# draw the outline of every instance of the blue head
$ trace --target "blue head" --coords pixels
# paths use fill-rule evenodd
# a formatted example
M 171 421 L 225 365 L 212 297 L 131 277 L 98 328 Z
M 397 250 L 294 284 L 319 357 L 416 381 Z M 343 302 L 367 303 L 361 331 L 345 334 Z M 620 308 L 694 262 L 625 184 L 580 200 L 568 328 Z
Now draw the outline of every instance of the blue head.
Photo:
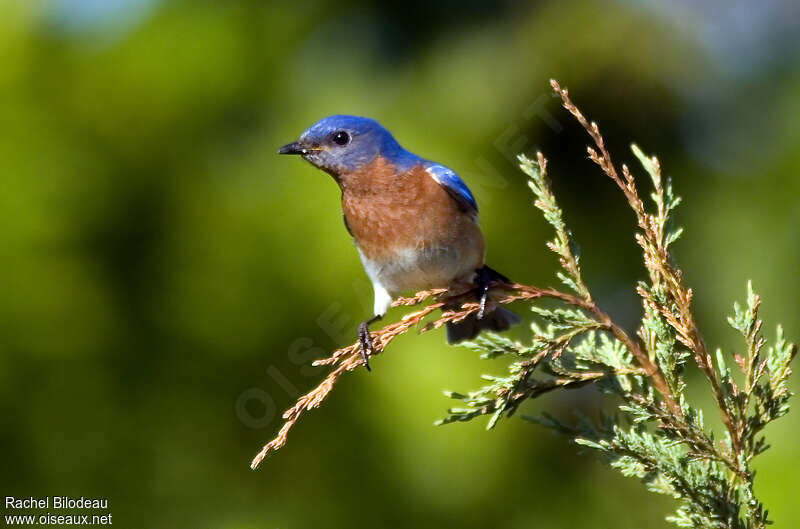
M 298 141 L 285 145 L 278 150 L 278 154 L 298 154 L 317 167 L 326 171 L 335 177 L 358 169 L 374 160 L 379 155 L 388 159 L 394 163 L 403 163 L 412 155 L 403 150 L 390 133 L 374 120 L 362 117 L 345 115 L 332 115 L 318 121 L 303 132 Z

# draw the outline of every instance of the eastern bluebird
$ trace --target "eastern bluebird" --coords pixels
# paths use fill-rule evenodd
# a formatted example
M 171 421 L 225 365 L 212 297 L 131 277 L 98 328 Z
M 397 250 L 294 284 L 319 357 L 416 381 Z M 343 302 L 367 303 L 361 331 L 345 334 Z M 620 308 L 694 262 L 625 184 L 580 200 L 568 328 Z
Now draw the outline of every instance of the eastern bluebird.
M 484 264 L 485 252 L 484 240 L 478 223 L 478 209 L 474 198 L 464 182 L 449 168 L 419 157 L 403 149 L 388 131 L 373 119 L 344 115 L 333 115 L 320 120 L 303 132 L 298 141 L 285 145 L 278 150 L 278 154 L 296 154 L 333 176 L 342 191 L 342 207 L 345 226 L 353 238 L 365 270 L 372 283 L 374 292 L 374 315 L 359 325 L 358 334 L 364 361 L 373 350 L 368 326 L 382 317 L 396 295 L 407 292 L 466 283 L 474 287 L 484 309 L 490 280 L 508 280 Z M 481 311 L 460 322 L 447 324 L 447 339 L 450 344 L 473 338 L 483 329 L 501 331 L 520 321 L 517 315 L 501 307 L 493 307 L 487 312 Z

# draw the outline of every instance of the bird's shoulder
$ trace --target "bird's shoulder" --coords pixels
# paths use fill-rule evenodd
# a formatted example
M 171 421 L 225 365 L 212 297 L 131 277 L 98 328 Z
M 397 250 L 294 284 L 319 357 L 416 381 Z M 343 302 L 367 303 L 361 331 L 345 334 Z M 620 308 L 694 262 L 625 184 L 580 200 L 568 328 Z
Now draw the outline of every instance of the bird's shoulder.
M 423 169 L 429 175 L 440 185 L 444 188 L 463 210 L 477 214 L 478 209 L 477 204 L 471 192 L 465 182 L 452 169 L 440 164 L 425 160 L 422 164 Z

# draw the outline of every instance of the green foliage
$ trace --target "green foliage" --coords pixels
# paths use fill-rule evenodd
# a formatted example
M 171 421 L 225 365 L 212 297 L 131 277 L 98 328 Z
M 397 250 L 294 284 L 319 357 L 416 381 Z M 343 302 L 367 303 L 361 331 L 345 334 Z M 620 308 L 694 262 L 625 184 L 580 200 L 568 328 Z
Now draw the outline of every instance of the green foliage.
M 697 286 L 711 284 L 719 299 L 734 299 L 749 276 L 794 339 L 800 324 L 791 278 L 800 257 L 800 177 L 800 65 L 794 52 L 800 33 L 770 25 L 761 40 L 748 31 L 716 31 L 735 61 L 720 61 L 718 45 L 708 47 L 708 22 L 740 24 L 736 2 L 722 3 L 690 25 L 683 9 L 663 9 L 654 2 L 436 2 L 399 4 L 345 0 L 298 3 L 242 0 L 233 1 L 0 1 L 2 124 L 0 143 L 1 206 L 0 335 L 0 438 L 5 456 L 0 477 L 5 493 L 108 495 L 122 527 L 206 527 L 210 529 L 411 527 L 661 528 L 660 502 L 642 502 L 638 482 L 610 473 L 586 475 L 586 458 L 567 458 L 550 465 L 556 440 L 519 420 L 527 405 L 488 436 L 475 424 L 432 429 L 429 422 L 443 409 L 440 388 L 472 389 L 479 371 L 505 374 L 502 358 L 490 363 L 462 350 L 445 347 L 439 331 L 397 342 L 371 375 L 351 373 L 326 410 L 311 416 L 291 440 L 292 446 L 258 473 L 245 470 L 253 451 L 280 426 L 280 412 L 321 376 L 309 361 L 353 340 L 355 324 L 371 310 L 371 289 L 341 221 L 335 183 L 306 165 L 273 153 L 321 116 L 341 112 L 377 117 L 409 149 L 455 169 L 478 199 L 491 265 L 513 278 L 547 277 L 553 267 L 538 241 L 550 238 L 546 223 L 525 224 L 535 212 L 507 151 L 545 147 L 560 184 L 555 188 L 568 225 L 580 239 L 586 278 L 597 297 L 639 272 L 628 230 L 605 236 L 627 220 L 624 211 L 597 222 L 614 202 L 613 186 L 585 184 L 583 155 L 569 163 L 576 131 L 556 111 L 540 80 L 559 71 L 605 121 L 603 132 L 669 153 L 676 188 L 685 199 L 678 218 L 690 230 L 675 250 Z M 758 494 L 783 527 L 800 527 L 800 504 L 792 499 L 800 457 L 793 440 L 800 418 L 796 409 L 766 431 L 772 448 L 758 458 Z M 739 338 L 709 303 L 697 303 L 697 316 L 717 346 Z M 234 401 L 252 387 L 264 393 L 247 407 L 255 416 L 274 410 L 272 421 L 254 430 L 235 416 Z M 746 29 L 765 12 L 791 23 L 793 3 L 752 2 Z M 57 9 L 83 21 L 83 29 L 64 28 L 50 13 Z M 80 16 L 89 9 L 122 13 L 101 22 Z M 621 258 L 616 266 L 593 266 L 601 251 Z M 520 474 L 535 475 L 529 486 L 513 486 Z M 630 506 L 622 520 L 615 511 L 620 501 Z
M 536 204 L 556 234 L 546 245 L 558 255 L 561 268 L 556 275 L 571 292 L 549 291 L 546 296 L 563 302 L 557 306 L 533 305 L 532 340 L 526 344 L 491 334 L 466 345 L 485 359 L 512 358 L 506 376 L 483 376 L 488 383 L 472 393 L 447 393 L 462 404 L 450 409 L 442 424 L 489 415 L 488 428 L 494 427 L 501 418 L 510 416 L 526 401 L 553 390 L 576 388 L 593 383 L 597 390 L 618 397 L 618 412 L 594 422 L 582 416 L 576 424 L 569 424 L 549 414 L 527 418 L 568 436 L 577 445 L 602 453 L 611 466 L 626 476 L 639 478 L 650 491 L 676 499 L 680 506 L 667 519 L 679 526 L 736 529 L 764 528 L 768 523 L 767 512 L 754 493 L 753 459 L 768 447 L 761 432 L 768 423 L 788 412 L 790 363 L 796 354 L 796 347 L 785 340 L 780 326 L 774 344 L 762 355 L 765 343 L 758 314 L 760 300 L 749 283 L 746 305 L 734 304 L 734 315 L 727 320 L 744 338 L 746 353 L 729 355 L 718 349 L 713 360 L 706 351 L 690 310 L 692 291 L 683 285 L 681 271 L 674 265 L 669 250 L 683 230 L 671 228 L 672 214 L 681 200 L 674 195 L 670 181 L 663 183 L 657 159 L 645 156 L 635 144 L 631 149 L 651 179 L 653 211 L 648 211 L 640 199 L 631 172 L 623 165 L 620 178 L 595 124 L 589 124 L 561 88 L 554 84 L 568 110 L 584 125 L 596 144 L 589 155 L 622 190 L 638 219 L 637 238 L 650 279 L 636 286 L 644 307 L 636 342 L 597 307 L 582 277 L 576 247 L 546 177 L 546 161 L 540 153 L 536 162 L 520 155 L 520 167 L 529 177 Z M 704 424 L 703 411 L 692 406 L 687 399 L 685 367 L 692 357 L 707 379 L 726 430 L 722 442 L 716 442 L 714 433 Z M 735 375 L 728 362 L 731 357 L 741 373 Z

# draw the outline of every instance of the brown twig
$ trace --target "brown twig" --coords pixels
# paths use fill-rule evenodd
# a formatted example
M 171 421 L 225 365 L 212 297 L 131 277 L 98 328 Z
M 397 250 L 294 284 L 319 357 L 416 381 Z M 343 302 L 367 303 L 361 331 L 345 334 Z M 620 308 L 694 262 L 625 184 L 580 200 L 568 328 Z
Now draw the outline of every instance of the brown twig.
M 622 166 L 623 179 L 621 178 L 605 147 L 603 138 L 596 123 L 588 121 L 570 99 L 567 90 L 561 88 L 557 81 L 551 79 L 550 83 L 555 92 L 560 96 L 563 106 L 577 119 L 593 140 L 596 148 L 588 147 L 589 158 L 597 164 L 608 177 L 612 179 L 623 192 L 636 216 L 638 225 L 642 231 L 636 238 L 644 253 L 644 261 L 653 285 L 663 287 L 671 303 L 658 303 L 642 289 L 637 289 L 644 302 L 661 314 L 676 331 L 678 340 L 693 352 L 695 361 L 710 383 L 713 395 L 720 410 L 722 420 L 730 436 L 735 461 L 741 449 L 740 441 L 735 421 L 728 409 L 713 362 L 702 339 L 691 311 L 692 289 L 683 286 L 681 272 L 670 264 L 665 235 L 662 228 L 666 213 L 664 209 L 664 190 L 661 184 L 660 167 L 655 157 L 649 160 L 653 166 L 654 180 L 658 205 L 657 215 L 647 213 L 637 190 L 634 178 L 626 166 Z
M 551 80 L 551 85 L 561 98 L 564 106 L 588 132 L 596 146 L 586 148 L 589 156 L 618 186 L 634 211 L 641 232 L 635 238 L 643 250 L 645 263 L 653 285 L 663 287 L 672 303 L 659 303 L 643 289 L 639 289 L 643 302 L 661 314 L 676 331 L 678 340 L 695 353 L 695 361 L 710 381 L 726 426 L 730 432 L 735 455 L 739 450 L 738 428 L 727 411 L 717 375 L 691 314 L 692 291 L 682 285 L 681 273 L 669 263 L 666 238 L 663 227 L 668 212 L 664 204 L 664 189 L 661 184 L 660 169 L 655 158 L 650 159 L 658 205 L 657 215 L 648 214 L 638 193 L 634 177 L 626 166 L 622 166 L 621 177 L 607 150 L 597 124 L 586 119 L 555 80 Z M 600 329 L 608 331 L 629 351 L 661 397 L 664 407 L 659 414 L 682 421 L 683 413 L 664 376 L 645 350 L 596 305 L 581 278 L 577 259 L 571 252 L 564 233 L 557 241 L 564 249 L 562 253 L 553 245 L 549 246 L 560 254 L 562 266 L 577 283 L 581 297 L 551 289 L 544 289 L 518 284 L 494 284 L 495 303 L 542 298 L 556 299 L 590 313 Z M 438 309 L 444 309 L 439 318 L 421 327 L 420 333 L 447 323 L 460 321 L 479 310 L 479 303 L 465 300 L 465 291 L 455 292 L 443 289 L 420 292 L 410 298 L 402 298 L 395 301 L 394 306 L 411 306 L 430 300 L 430 304 L 371 334 L 374 347 L 373 355 L 381 353 L 394 338 L 420 325 L 429 314 Z M 255 469 L 269 453 L 282 447 L 289 432 L 304 411 L 318 407 L 329 394 L 337 380 L 345 373 L 365 364 L 357 343 L 335 351 L 330 357 L 315 361 L 313 365 L 329 365 L 333 368 L 319 386 L 299 399 L 296 404 L 284 413 L 285 422 L 275 438 L 264 446 L 250 465 Z M 561 384 L 558 379 L 538 389 L 548 391 L 563 385 L 580 384 L 574 381 Z M 541 170 L 545 171 L 546 161 L 540 153 L 537 159 Z M 444 310 L 454 302 L 459 301 L 459 310 Z M 729 466 L 735 458 L 721 456 Z
M 631 352 L 673 413 L 680 408 L 672 399 L 662 376 L 636 342 L 605 313 L 592 302 L 588 302 L 582 298 L 553 289 L 544 289 L 518 284 L 494 283 L 492 287 L 493 302 L 505 304 L 517 301 L 528 301 L 540 298 L 556 299 L 584 310 L 593 315 L 601 328 L 610 332 Z M 315 361 L 313 365 L 327 365 L 335 367 L 316 388 L 299 398 L 297 402 L 283 414 L 284 423 L 275 438 L 265 445 L 252 461 L 251 468 L 256 469 L 268 454 L 284 446 L 289 432 L 305 411 L 318 407 L 331 391 L 334 385 L 343 374 L 365 365 L 357 343 L 336 350 L 330 357 Z M 371 333 L 374 350 L 371 356 L 381 354 L 394 338 L 420 325 L 429 314 L 455 301 L 464 299 L 464 292 L 453 293 L 445 289 L 418 292 L 414 297 L 396 299 L 393 306 L 412 306 L 431 299 L 430 304 L 419 310 L 406 315 L 399 321 Z M 420 332 L 440 327 L 447 323 L 460 321 L 479 310 L 479 302 L 461 302 L 460 310 L 444 310 L 439 318 L 421 327 Z
M 538 297 L 546 297 L 560 300 L 566 303 L 580 308 L 592 314 L 599 323 L 626 347 L 649 378 L 654 387 L 660 394 L 671 411 L 679 416 L 682 415 L 680 407 L 674 399 L 662 375 L 657 367 L 643 351 L 637 342 L 632 339 L 622 328 L 615 324 L 609 315 L 601 310 L 594 302 L 589 302 L 579 297 L 552 289 L 538 289 L 521 285 L 514 285 L 522 290 L 533 289 L 539 293 Z

